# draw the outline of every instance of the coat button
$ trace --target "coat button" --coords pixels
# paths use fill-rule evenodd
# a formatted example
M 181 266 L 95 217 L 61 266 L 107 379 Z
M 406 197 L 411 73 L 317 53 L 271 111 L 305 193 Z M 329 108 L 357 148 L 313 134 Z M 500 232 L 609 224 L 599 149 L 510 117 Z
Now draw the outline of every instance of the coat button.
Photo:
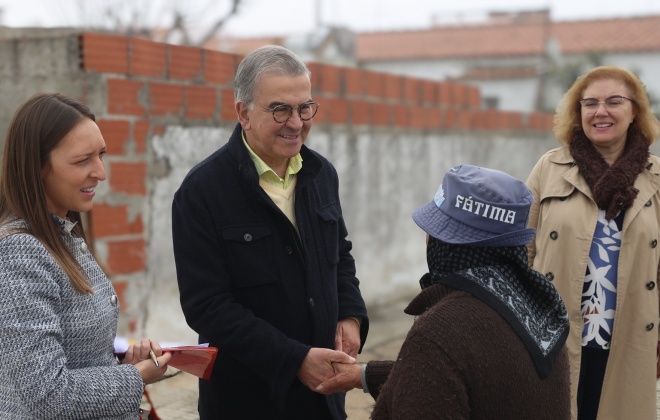
M 243 236 L 245 242 L 251 242 L 253 238 L 251 234 L 247 233 Z
M 646 202 L 645 205 L 647 207 L 651 207 L 652 203 L 652 201 L 650 200 Z
M 117 295 L 113 295 L 110 297 L 110 301 L 113 306 L 116 305 L 117 305 L 118 299 Z
M 553 240 L 556 240 L 558 237 L 558 233 L 556 231 L 552 231 L 550 234 L 550 238 Z
M 311 307 L 315 306 L 315 302 L 313 298 L 309 298 L 309 302 L 310 306 L 313 306 Z
M 284 250 L 287 255 L 289 255 L 293 253 L 293 247 L 289 245 L 285 246 Z
M 80 249 L 83 253 L 87 253 L 88 251 L 88 247 L 86 243 L 84 242 L 83 241 L 80 245 Z
M 554 279 L 554 274 L 552 272 L 548 272 L 545 276 L 549 279 L 547 280 L 553 281 Z
M 647 289 L 649 290 L 653 290 L 655 287 L 655 282 L 651 281 L 649 281 L 646 285 Z
M 646 330 L 649 331 L 653 330 L 654 326 L 654 323 L 650 323 L 646 325 Z
M 658 240 L 657 242 L 657 240 L 653 240 L 651 243 L 651 247 L 653 248 L 657 247 Z

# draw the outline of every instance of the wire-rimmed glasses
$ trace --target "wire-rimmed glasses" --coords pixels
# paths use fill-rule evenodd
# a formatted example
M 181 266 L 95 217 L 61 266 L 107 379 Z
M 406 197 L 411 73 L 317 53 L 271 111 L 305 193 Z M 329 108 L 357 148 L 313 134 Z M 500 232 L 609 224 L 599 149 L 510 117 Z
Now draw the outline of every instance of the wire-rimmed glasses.
M 620 95 L 615 95 L 609 97 L 603 101 L 599 101 L 594 98 L 584 98 L 579 101 L 582 107 L 583 108 L 591 112 L 595 112 L 602 103 L 607 110 L 614 110 L 622 106 L 625 102 L 627 100 L 634 103 L 634 100 L 624 96 Z
M 286 123 L 293 114 L 293 106 L 286 104 L 281 104 L 271 108 L 265 108 L 266 111 L 271 111 L 274 119 L 278 123 Z M 300 105 L 296 108 L 299 116 L 302 121 L 308 121 L 314 117 L 318 110 L 319 104 L 314 101 L 309 101 Z

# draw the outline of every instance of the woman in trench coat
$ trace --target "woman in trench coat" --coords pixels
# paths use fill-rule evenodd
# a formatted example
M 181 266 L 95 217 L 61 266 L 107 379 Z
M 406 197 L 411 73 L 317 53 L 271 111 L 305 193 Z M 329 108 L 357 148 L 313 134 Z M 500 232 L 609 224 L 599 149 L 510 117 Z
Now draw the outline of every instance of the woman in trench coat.
M 634 73 L 617 67 L 606 66 L 595 68 L 580 76 L 567 92 L 557 108 L 554 132 L 562 146 L 543 155 L 533 169 L 527 182 L 535 197 L 530 214 L 530 227 L 536 228 L 536 237 L 529 247 L 529 263 L 535 269 L 547 275 L 557 288 L 567 307 L 571 331 L 567 342 L 571 371 L 571 410 L 573 419 L 656 419 L 656 389 L 659 313 L 658 283 L 660 226 L 660 159 L 650 154 L 649 147 L 660 132 L 659 125 L 651 110 L 649 100 L 643 85 Z

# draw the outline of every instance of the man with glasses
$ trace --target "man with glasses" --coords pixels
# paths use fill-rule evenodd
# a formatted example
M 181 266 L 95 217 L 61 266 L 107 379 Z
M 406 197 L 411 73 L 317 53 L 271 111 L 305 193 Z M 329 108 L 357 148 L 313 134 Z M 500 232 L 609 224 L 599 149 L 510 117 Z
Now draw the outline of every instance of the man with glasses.
M 247 55 L 237 68 L 234 82 L 235 104 L 238 122 L 227 144 L 192 169 L 175 195 L 173 205 L 173 236 L 176 267 L 182 307 L 188 323 L 200 336 L 200 341 L 218 347 L 219 352 L 210 381 L 200 380 L 199 407 L 200 419 L 345 419 L 344 394 L 325 396 L 312 391 L 322 382 L 333 375 L 332 363 L 353 363 L 369 331 L 366 308 L 361 295 L 339 200 L 337 172 L 329 161 L 304 145 L 319 105 L 311 97 L 310 72 L 304 63 L 286 48 L 266 45 Z

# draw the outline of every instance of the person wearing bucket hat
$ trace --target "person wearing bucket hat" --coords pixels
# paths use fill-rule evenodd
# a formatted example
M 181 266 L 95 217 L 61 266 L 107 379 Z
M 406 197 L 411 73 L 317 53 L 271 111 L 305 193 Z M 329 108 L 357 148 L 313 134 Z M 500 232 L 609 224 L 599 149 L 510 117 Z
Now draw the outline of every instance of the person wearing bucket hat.
M 523 182 L 519 181 L 503 172 L 469 165 L 461 165 L 448 170 L 433 200 L 415 211 L 412 216 L 414 221 L 431 236 L 450 244 L 461 244 L 477 246 L 513 246 L 524 245 L 532 241 L 536 230 L 527 227 L 530 206 L 533 200 L 533 195 Z
M 563 300 L 548 279 L 528 266 L 526 245 L 534 238 L 535 230 L 527 227 L 533 196 L 524 183 L 501 171 L 469 165 L 459 165 L 448 170 L 432 201 L 415 210 L 412 216 L 415 223 L 427 233 L 427 261 L 429 270 L 420 281 L 422 292 L 408 304 L 405 312 L 416 317 L 395 361 L 371 361 L 363 365 L 336 365 L 337 374 L 316 389 L 324 393 L 343 392 L 355 388 L 362 388 L 376 399 L 371 419 L 409 418 L 420 419 L 570 419 L 570 390 L 568 357 L 564 345 L 570 329 Z

